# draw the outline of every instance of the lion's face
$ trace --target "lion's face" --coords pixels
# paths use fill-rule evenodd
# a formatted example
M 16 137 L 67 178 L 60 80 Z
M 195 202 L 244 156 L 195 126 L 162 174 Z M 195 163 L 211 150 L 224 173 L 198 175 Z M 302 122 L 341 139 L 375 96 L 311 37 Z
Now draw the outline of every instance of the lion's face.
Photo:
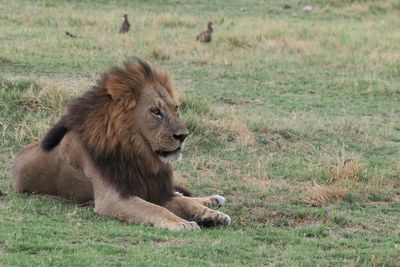
M 137 101 L 135 111 L 135 120 L 139 127 L 141 136 L 145 139 L 154 153 L 164 162 L 180 160 L 185 139 L 189 133 L 184 122 L 179 117 L 179 106 L 170 96 L 166 89 L 159 85 L 149 85 L 149 87 L 142 91 L 141 95 Z

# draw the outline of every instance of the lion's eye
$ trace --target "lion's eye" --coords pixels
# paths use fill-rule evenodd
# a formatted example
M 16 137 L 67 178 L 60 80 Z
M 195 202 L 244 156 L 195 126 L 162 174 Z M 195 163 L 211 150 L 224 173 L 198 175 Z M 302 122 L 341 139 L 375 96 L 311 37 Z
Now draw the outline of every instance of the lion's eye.
M 163 115 L 162 111 L 158 108 L 153 108 L 151 111 L 151 112 L 154 116 L 158 118 L 162 118 L 163 116 Z
M 179 106 L 175 106 L 175 109 L 176 113 L 179 113 Z

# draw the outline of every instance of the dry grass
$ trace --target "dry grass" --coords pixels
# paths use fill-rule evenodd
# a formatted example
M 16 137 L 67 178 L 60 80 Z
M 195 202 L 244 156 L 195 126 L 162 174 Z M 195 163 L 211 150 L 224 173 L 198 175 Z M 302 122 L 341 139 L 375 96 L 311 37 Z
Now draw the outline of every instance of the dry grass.
M 197 130 L 200 129 L 205 136 L 213 137 L 219 140 L 230 144 L 231 147 L 236 147 L 236 145 L 252 145 L 256 144 L 254 135 L 247 126 L 236 117 L 231 114 L 235 114 L 235 108 L 222 108 L 218 109 L 213 109 L 204 114 L 200 116 L 192 116 L 191 119 L 196 126 Z M 198 140 L 192 140 L 192 144 L 195 146 Z
M 168 60 L 170 57 L 168 53 L 164 48 L 157 46 L 152 49 L 151 54 L 152 57 L 157 60 Z
M 305 187 L 305 189 L 303 201 L 308 204 L 314 206 L 323 206 L 330 202 L 335 201 L 343 200 L 346 196 L 348 191 L 345 189 L 337 185 L 333 185 L 329 186 L 325 185 L 321 185 L 317 183 L 314 183 Z
M 210 127 L 216 127 L 221 130 L 220 135 L 228 137 L 228 141 L 233 141 L 239 144 L 250 145 L 255 145 L 255 138 L 253 134 L 246 125 L 242 122 L 236 117 L 231 114 L 235 114 L 236 110 L 233 108 L 223 108 L 225 109 L 220 109 L 216 111 L 217 115 L 219 118 L 215 120 L 205 120 L 204 122 Z
M 89 87 L 89 82 L 86 80 L 81 80 L 79 84 L 77 80 L 72 81 L 66 80 L 60 80 L 48 78 L 43 78 L 37 81 L 37 87 L 31 87 L 21 92 L 19 105 L 21 109 L 27 112 L 50 112 L 54 116 L 59 116 L 64 112 L 66 103 L 71 99 L 80 95 L 83 90 L 87 90 Z
M 342 162 L 332 163 L 329 164 L 328 169 L 328 174 L 331 179 L 331 181 L 335 182 L 336 181 L 348 180 L 355 181 L 359 181 L 363 179 L 364 175 L 365 168 L 363 164 L 356 160 L 352 159 L 347 159 Z
M 19 123 L 14 126 L 10 125 L 14 123 L 11 118 L 0 121 L 0 139 L 5 145 L 11 141 L 9 133 L 12 127 L 13 131 L 12 137 L 17 144 L 23 144 L 36 140 L 47 131 L 49 126 L 54 120 L 58 119 L 65 110 L 65 105 L 70 99 L 79 95 L 83 90 L 88 88 L 91 83 L 89 79 L 84 79 L 48 78 L 50 77 L 35 78 L 36 82 L 32 82 L 33 78 L 28 76 L 24 77 L 15 76 L 17 77 L 6 77 L 0 85 L 0 89 L 7 91 L 12 90 L 11 87 L 16 87 L 13 94 L 15 99 L 13 101 L 18 112 L 25 114 Z M 0 106 L 2 106 L 2 102 L 0 99 Z M 47 115 L 46 119 L 42 118 Z
M 56 1 L 37 2 L 7 1 L 0 5 L 1 29 L 0 83 L 13 79 L 28 79 L 36 84 L 31 88 L 17 82 L 2 92 L 0 84 L 0 189 L 10 194 L 1 200 L 4 227 L 3 235 L 4 265 L 42 265 L 51 258 L 59 265 L 124 264 L 148 265 L 140 255 L 151 255 L 155 265 L 175 263 L 178 255 L 181 265 L 280 265 L 369 265 L 372 254 L 377 265 L 391 266 L 397 258 L 396 247 L 398 205 L 392 201 L 399 201 L 399 144 L 398 87 L 400 34 L 399 29 L 399 0 L 355 0 L 291 1 L 217 1 L 211 6 L 203 1 L 168 1 L 104 2 L 76 1 L 60 4 Z M 25 145 L 40 137 L 60 116 L 69 100 L 88 88 L 92 77 L 127 58 L 136 55 L 167 69 L 177 81 L 179 93 L 188 95 L 182 106 L 182 117 L 188 124 L 191 133 L 183 160 L 175 165 L 177 182 L 190 185 L 195 195 L 220 194 L 227 197 L 227 205 L 222 209 L 232 216 L 232 228 L 206 230 L 199 234 L 176 235 L 151 229 L 127 226 L 97 218 L 90 209 L 77 208 L 37 199 L 30 200 L 14 195 L 10 189 L 12 158 Z M 212 20 L 216 28 L 212 43 L 202 44 L 195 41 L 196 34 L 205 28 L 208 20 Z M 128 35 L 117 34 L 124 13 L 128 13 L 132 28 Z M 56 226 L 73 216 L 72 238 L 65 238 L 67 229 Z M 368 225 L 369 234 L 348 232 L 352 226 Z M 27 238 L 23 234 L 27 225 L 38 234 Z M 329 217 L 322 218 L 323 209 L 309 206 L 329 206 Z M 65 36 L 66 30 L 83 37 L 74 39 Z M 194 263 L 193 254 L 210 256 Z M 305 4 L 313 5 L 313 12 L 302 12 Z M 71 248 L 71 244 L 79 245 L 79 258 Z M 49 215 L 37 216 L 38 208 Z M 364 209 L 354 208 L 366 205 L 373 208 Z M 284 9 L 283 4 L 290 4 L 292 9 Z M 254 246 L 259 249 L 242 249 Z M 183 245 L 179 251 L 174 247 Z

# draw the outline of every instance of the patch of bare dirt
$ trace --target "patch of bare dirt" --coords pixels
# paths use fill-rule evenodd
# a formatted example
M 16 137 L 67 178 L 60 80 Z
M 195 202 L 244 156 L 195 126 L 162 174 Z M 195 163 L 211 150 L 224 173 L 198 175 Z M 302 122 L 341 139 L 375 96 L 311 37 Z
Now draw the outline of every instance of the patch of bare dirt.
M 122 237 L 124 238 L 119 238 L 118 241 L 119 244 L 126 245 L 136 245 L 140 243 L 138 240 L 133 240 L 128 237 Z
M 268 214 L 268 223 L 271 224 L 276 227 L 306 227 L 317 226 L 321 225 L 321 220 L 317 218 L 313 217 L 304 217 L 298 218 L 294 215 L 292 214 L 288 214 L 284 212 L 278 212 L 280 211 L 276 212 L 272 212 Z
M 400 181 L 393 181 L 392 186 L 394 189 L 400 189 Z
M 304 227 L 317 226 L 323 223 L 323 220 L 312 214 L 298 214 L 294 212 L 286 210 L 272 211 L 268 210 L 268 208 L 254 205 L 254 206 L 241 207 L 241 212 L 247 214 L 248 218 L 244 221 L 265 225 L 271 225 L 275 227 Z

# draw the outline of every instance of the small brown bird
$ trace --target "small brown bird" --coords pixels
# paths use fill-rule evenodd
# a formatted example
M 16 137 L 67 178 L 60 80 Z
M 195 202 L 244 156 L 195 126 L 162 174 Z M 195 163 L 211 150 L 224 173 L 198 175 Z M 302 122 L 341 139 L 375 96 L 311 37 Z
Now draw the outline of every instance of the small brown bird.
M 80 38 L 80 37 L 71 33 L 67 31 L 65 31 L 65 34 L 70 37 L 73 38 Z
M 120 27 L 119 32 L 120 33 L 126 33 L 128 32 L 130 28 L 130 24 L 127 18 L 127 14 L 125 14 L 123 15 L 124 19 L 124 20 Z
M 210 21 L 207 26 L 207 30 L 204 31 L 200 33 L 196 36 L 196 40 L 202 42 L 210 42 L 212 39 L 213 27 L 212 29 L 213 23 Z

